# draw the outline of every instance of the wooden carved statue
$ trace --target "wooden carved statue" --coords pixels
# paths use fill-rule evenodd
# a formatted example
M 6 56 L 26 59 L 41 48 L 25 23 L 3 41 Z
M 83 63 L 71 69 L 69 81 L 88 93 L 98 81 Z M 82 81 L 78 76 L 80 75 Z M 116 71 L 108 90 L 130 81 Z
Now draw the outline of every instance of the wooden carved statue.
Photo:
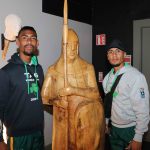
M 67 37 L 67 49 L 66 53 L 67 59 L 66 58 L 67 70 L 67 86 L 65 86 L 64 63 L 64 51 L 62 51 L 61 55 L 57 62 L 48 68 L 48 70 L 46 74 L 44 83 L 42 89 L 42 95 L 43 103 L 47 105 L 53 105 L 53 126 L 52 149 L 55 150 L 103 150 L 104 146 L 104 135 L 105 129 L 104 112 L 101 98 L 100 97 L 96 81 L 94 68 L 93 65 L 82 59 L 78 54 L 79 40 L 77 35 L 73 29 L 69 29 Z
M 105 129 L 104 112 L 101 98 L 100 97 L 95 77 L 94 66 L 90 64 L 78 56 L 79 40 L 77 35 L 73 29 L 68 30 L 67 9 L 67 0 L 64 0 L 64 20 L 63 33 L 62 52 L 60 57 L 56 63 L 49 67 L 45 77 L 45 80 L 43 85 L 41 94 L 42 94 L 43 103 L 47 105 L 53 105 L 53 126 L 52 149 L 55 150 L 104 150 L 104 135 Z

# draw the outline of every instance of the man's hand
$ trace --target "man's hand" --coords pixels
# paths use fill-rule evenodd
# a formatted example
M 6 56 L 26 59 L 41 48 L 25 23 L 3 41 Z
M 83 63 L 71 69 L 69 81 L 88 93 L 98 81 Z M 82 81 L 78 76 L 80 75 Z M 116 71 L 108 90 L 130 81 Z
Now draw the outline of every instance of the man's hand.
M 142 150 L 142 144 L 143 143 L 139 142 L 132 140 L 128 146 L 128 147 L 124 149 L 126 150 Z
M 3 142 L 0 142 L 0 150 L 7 150 L 7 144 Z
M 110 134 L 110 128 L 107 123 L 105 129 L 105 134 Z

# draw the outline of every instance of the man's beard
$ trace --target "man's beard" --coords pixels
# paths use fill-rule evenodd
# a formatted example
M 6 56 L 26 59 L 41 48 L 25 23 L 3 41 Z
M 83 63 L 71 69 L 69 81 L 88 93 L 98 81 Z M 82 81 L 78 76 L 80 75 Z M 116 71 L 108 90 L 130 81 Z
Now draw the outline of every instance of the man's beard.
M 30 51 L 31 52 L 29 52 L 25 50 L 26 46 L 25 45 L 24 52 L 23 50 L 24 55 L 29 56 L 33 56 L 34 54 L 35 49 L 34 51 L 35 47 L 32 45 L 31 44 L 32 48 Z
M 120 63 L 118 64 L 111 64 L 113 68 L 114 67 L 118 67 L 122 64 Z
M 24 55 L 29 56 L 33 56 L 35 54 L 33 52 L 29 53 L 25 51 L 24 52 L 23 51 Z

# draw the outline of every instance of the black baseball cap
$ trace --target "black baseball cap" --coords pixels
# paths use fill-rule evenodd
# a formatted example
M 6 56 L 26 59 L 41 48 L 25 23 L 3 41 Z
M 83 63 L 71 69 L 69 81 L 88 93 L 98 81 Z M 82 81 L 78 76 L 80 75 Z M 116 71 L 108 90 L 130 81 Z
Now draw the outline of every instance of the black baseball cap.
M 112 48 L 117 48 L 125 52 L 128 52 L 128 50 L 127 50 L 122 42 L 122 41 L 119 40 L 119 39 L 116 39 L 112 40 L 112 41 L 107 47 L 107 51 Z

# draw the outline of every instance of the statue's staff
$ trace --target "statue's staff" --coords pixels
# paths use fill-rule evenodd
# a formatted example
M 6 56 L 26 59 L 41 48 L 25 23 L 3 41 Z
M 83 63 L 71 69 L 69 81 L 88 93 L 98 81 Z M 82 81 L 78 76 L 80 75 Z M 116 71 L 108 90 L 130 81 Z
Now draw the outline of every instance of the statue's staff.
M 67 6 L 68 8 L 67 4 L 67 0 L 64 0 L 64 16 L 63 31 L 63 46 L 64 60 L 64 72 L 65 82 L 65 86 L 66 88 L 68 84 L 67 77 L 67 45 L 68 31 L 68 10 Z
M 64 15 L 63 30 L 63 46 L 64 62 L 64 86 L 67 87 L 68 85 L 67 70 L 67 49 L 68 33 L 68 7 L 67 0 L 64 0 Z M 67 123 L 66 132 L 67 132 L 66 135 L 66 150 L 69 148 L 69 114 L 68 110 L 66 110 L 66 114 L 65 118 Z M 67 96 L 65 96 L 64 99 L 68 104 Z

